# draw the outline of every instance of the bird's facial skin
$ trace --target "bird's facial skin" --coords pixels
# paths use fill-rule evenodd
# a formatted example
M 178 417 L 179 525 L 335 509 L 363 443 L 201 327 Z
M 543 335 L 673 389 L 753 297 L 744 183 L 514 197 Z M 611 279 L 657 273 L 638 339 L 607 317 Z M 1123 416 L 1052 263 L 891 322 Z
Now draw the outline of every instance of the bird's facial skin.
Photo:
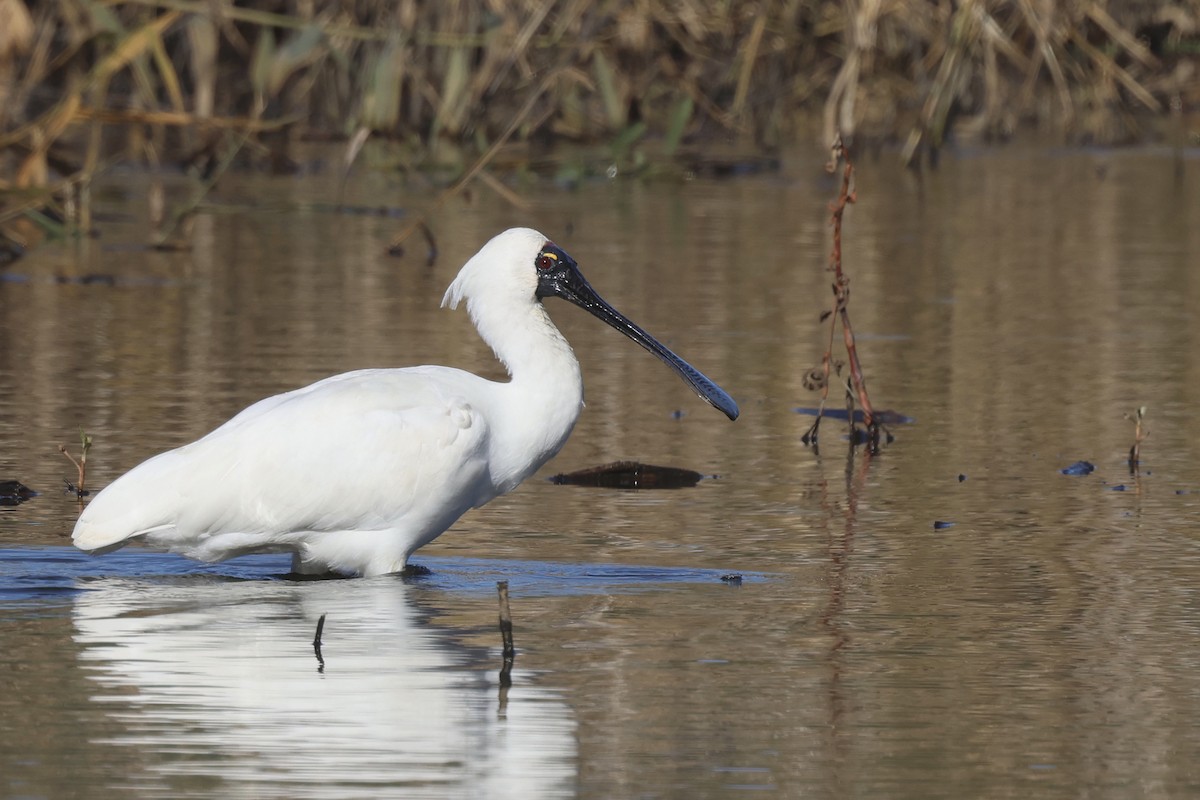
M 556 295 L 587 311 L 617 330 L 662 360 L 687 382 L 704 399 L 731 419 L 736 419 L 739 413 L 737 405 L 719 386 L 664 346 L 602 299 L 581 274 L 574 259 L 552 242 L 547 241 L 535 258 L 538 282 L 535 295 L 540 299 Z
M 535 259 L 538 278 L 536 294 L 539 299 L 549 296 L 558 296 L 570 299 L 564 292 L 566 280 L 572 277 L 571 273 L 578 275 L 578 267 L 574 259 L 563 250 L 552 242 L 547 241 Z

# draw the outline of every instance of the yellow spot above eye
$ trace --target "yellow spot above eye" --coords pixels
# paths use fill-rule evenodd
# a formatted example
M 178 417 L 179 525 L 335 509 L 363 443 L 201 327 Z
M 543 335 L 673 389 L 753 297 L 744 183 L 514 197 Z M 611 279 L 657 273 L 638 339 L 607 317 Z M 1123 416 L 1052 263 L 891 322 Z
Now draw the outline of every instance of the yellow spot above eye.
M 542 256 L 553 259 L 556 261 L 558 260 L 558 256 L 551 252 L 543 252 Z

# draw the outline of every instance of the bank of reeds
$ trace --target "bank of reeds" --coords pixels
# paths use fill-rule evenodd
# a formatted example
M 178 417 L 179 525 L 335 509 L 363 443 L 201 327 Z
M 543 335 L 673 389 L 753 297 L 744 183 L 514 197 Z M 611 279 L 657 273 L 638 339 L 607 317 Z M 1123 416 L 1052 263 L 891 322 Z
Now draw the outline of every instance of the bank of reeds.
M 287 168 L 289 143 L 303 136 L 345 139 L 349 157 L 369 135 L 388 136 L 403 145 L 407 167 L 441 163 L 462 171 L 506 133 L 519 159 L 550 142 L 604 143 L 616 157 L 671 159 L 713 145 L 755 153 L 800 139 L 827 146 L 837 135 L 903 143 L 905 159 L 914 160 L 952 136 L 1005 137 L 1024 125 L 1052 126 L 1065 137 L 1110 142 L 1139 138 L 1146 118 L 1200 106 L 1197 27 L 1200 2 L 1101 2 L 1097 0 L 659 0 L 442 0 L 258 0 L 236 5 L 226 0 L 0 0 L 0 232 L 13 241 L 72 219 L 86 230 L 89 186 L 96 171 L 116 158 L 149 164 L 183 163 L 209 179 L 236 157 Z

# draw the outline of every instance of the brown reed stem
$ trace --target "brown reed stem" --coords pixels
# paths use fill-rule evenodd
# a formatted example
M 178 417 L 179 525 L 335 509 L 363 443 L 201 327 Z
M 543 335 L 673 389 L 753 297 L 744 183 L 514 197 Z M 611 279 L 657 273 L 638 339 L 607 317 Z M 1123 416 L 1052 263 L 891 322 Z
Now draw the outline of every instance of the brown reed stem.
M 509 600 L 508 581 L 498 581 L 497 585 L 499 601 L 499 627 L 503 644 L 503 658 L 511 660 L 515 655 L 515 648 L 513 638 L 513 625 Z
M 75 489 L 78 495 L 82 496 L 85 479 L 85 475 L 86 469 L 84 464 L 74 458 L 70 453 L 65 444 L 59 444 L 59 451 L 73 463 L 77 469 L 77 481 L 75 485 Z
M 829 270 L 835 274 L 831 288 L 834 298 L 832 310 L 826 315 L 830 320 L 830 332 L 827 347 L 822 363 L 824 382 L 822 397 L 816 420 L 802 438 L 804 444 L 816 443 L 820 423 L 828 395 L 834 331 L 840 322 L 843 335 L 843 343 L 847 353 L 850 378 L 850 385 L 847 392 L 848 416 L 852 445 L 864 440 L 873 448 L 878 446 L 881 434 L 881 425 L 875 417 L 869 397 L 848 311 L 849 293 L 849 279 L 842 267 L 842 226 L 846 207 L 857 200 L 854 184 L 854 169 L 849 150 L 839 135 L 831 149 L 831 160 L 825 169 L 833 173 L 842 163 L 842 180 L 838 198 L 831 206 L 831 219 L 833 231 Z M 855 399 L 862 410 L 865 434 L 860 435 L 855 423 L 853 406 Z
M 842 224 L 846 206 L 857 201 L 856 191 L 853 187 L 854 170 L 849 151 L 839 137 L 833 148 L 833 159 L 831 163 L 835 170 L 838 158 L 844 161 L 842 186 L 832 215 L 833 229 L 833 248 L 831 256 L 832 268 L 835 274 L 834 288 L 835 310 L 841 319 L 844 344 L 848 354 L 851 379 L 864 415 L 864 423 L 868 429 L 876 431 L 873 437 L 877 440 L 877 427 L 866 387 L 866 380 L 863 373 L 848 312 L 849 290 L 849 280 L 842 269 Z
M 503 648 L 502 654 L 503 658 L 502 665 L 499 675 L 500 697 L 500 704 L 502 709 L 506 704 L 506 691 L 512 685 L 511 672 L 513 667 L 515 655 L 515 648 L 513 638 L 513 629 L 507 581 L 498 581 L 497 585 L 499 600 L 499 626 L 502 638 Z
M 191 249 L 191 222 L 204 198 L 208 195 L 232 164 L 238 154 L 249 140 L 251 134 L 248 129 L 234 135 L 232 142 L 227 145 L 225 152 L 209 175 L 195 184 L 188 198 L 151 234 L 151 247 L 160 250 L 180 250 Z
M 1131 474 L 1135 473 L 1140 462 L 1140 449 L 1141 443 L 1149 436 L 1149 431 L 1144 428 L 1143 421 L 1147 411 L 1147 406 L 1138 407 L 1132 416 L 1135 422 L 1135 440 L 1129 452 L 1128 464 L 1131 472 Z M 1130 415 L 1125 415 L 1128 420 Z
M 513 117 L 505 130 L 462 176 L 450 186 L 441 192 L 431 205 L 428 212 L 435 211 L 460 193 L 491 161 L 529 115 L 540 98 L 560 77 L 567 76 L 584 83 L 588 83 L 587 79 L 575 69 L 560 67 L 551 71 L 528 98 L 522 107 Z M 415 232 L 428 225 L 426 214 L 420 214 L 394 237 L 388 247 L 387 252 L 391 254 L 403 253 L 402 244 Z
M 77 461 L 70 453 L 65 444 L 59 444 L 59 452 L 68 458 L 77 468 L 77 483 L 73 484 L 67 481 L 68 491 L 73 491 L 77 498 L 81 499 L 89 493 L 85 490 L 87 456 L 92 444 L 92 437 L 80 429 L 81 456 Z

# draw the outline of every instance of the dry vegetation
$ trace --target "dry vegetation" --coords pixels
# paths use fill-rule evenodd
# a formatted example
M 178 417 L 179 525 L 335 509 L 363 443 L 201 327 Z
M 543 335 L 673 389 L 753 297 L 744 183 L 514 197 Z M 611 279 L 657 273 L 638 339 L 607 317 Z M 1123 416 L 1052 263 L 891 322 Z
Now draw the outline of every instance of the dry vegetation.
M 1200 2 L 1102 2 L 1098 0 L 625 0 L 397 0 L 251 0 L 237 5 L 227 0 L 0 0 L 0 234 L 15 243 L 64 223 L 87 230 L 91 178 L 112 160 L 192 166 L 201 192 L 237 157 L 278 168 L 288 167 L 288 142 L 312 136 L 346 141 L 350 161 L 371 134 L 395 140 L 410 169 L 445 164 L 462 173 L 479 155 L 507 148 L 518 163 L 549 143 L 604 143 L 615 154 L 667 161 L 716 149 L 761 153 L 793 140 L 828 143 L 838 133 L 874 142 L 897 141 L 910 161 L 941 145 L 948 135 L 1003 138 L 1024 125 L 1050 127 L 1068 139 L 1117 142 L 1142 138 L 1147 118 L 1200 106 L 1197 36 Z M 162 221 L 158 244 L 166 244 L 187 213 Z

